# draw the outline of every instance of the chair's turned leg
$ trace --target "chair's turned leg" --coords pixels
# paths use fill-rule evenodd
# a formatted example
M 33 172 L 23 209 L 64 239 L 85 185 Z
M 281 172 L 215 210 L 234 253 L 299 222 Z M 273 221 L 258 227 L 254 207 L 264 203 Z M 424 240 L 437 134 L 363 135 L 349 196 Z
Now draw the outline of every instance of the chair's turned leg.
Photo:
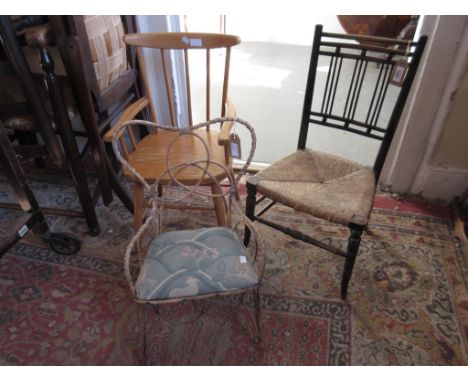
M 256 186 L 257 182 L 250 178 L 246 184 L 247 188 L 246 207 L 246 216 L 252 221 L 254 221 L 255 214 L 256 196 L 257 191 Z M 244 241 L 244 245 L 248 247 L 249 241 L 250 243 L 251 232 L 247 225 L 245 226 Z
M 347 294 L 349 281 L 350 281 L 353 270 L 354 265 L 359 248 L 361 240 L 361 235 L 366 226 L 350 225 L 351 234 L 348 241 L 347 254 L 345 261 L 344 268 L 341 285 L 341 298 L 346 300 Z
M 48 49 L 40 47 L 41 65 L 44 72 L 58 133 L 59 133 L 75 187 L 78 195 L 87 224 L 89 228 L 89 233 L 93 236 L 100 234 L 100 229 L 93 201 L 90 193 L 85 171 L 79 154 L 79 150 L 73 132 L 71 123 L 67 113 L 67 109 L 61 87 L 59 85 L 58 79 L 54 72 L 55 64 L 51 55 Z
M 139 182 L 135 181 L 133 189 L 134 195 L 134 204 L 133 202 L 134 210 L 134 230 L 136 233 L 143 223 L 144 209 L 144 185 Z
M 213 200 L 217 221 L 218 226 L 227 226 L 227 214 L 225 206 L 223 200 L 223 196 L 219 196 L 217 197 L 213 197 Z M 214 182 L 211 186 L 212 193 L 215 194 L 222 194 L 222 191 L 220 187 L 215 183 Z

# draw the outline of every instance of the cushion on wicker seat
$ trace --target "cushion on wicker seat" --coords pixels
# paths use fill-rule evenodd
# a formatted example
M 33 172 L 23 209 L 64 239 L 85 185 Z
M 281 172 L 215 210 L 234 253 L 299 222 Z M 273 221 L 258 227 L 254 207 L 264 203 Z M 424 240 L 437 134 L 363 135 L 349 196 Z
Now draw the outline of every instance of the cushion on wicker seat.
M 249 257 L 247 257 L 245 248 L 233 230 L 221 227 L 215 227 L 192 230 L 178 231 L 163 233 L 152 241 L 135 285 L 136 292 L 139 299 L 148 300 L 180 298 L 254 287 L 258 284 L 259 278 L 256 270 Z
M 337 223 L 347 225 L 352 221 L 358 220 L 360 224 L 366 224 L 372 207 L 375 193 L 375 177 L 373 171 L 355 162 L 336 156 L 318 151 L 306 150 L 298 150 L 298 151 L 276 162 L 255 176 L 259 181 L 257 188 L 260 193 L 297 210 Z

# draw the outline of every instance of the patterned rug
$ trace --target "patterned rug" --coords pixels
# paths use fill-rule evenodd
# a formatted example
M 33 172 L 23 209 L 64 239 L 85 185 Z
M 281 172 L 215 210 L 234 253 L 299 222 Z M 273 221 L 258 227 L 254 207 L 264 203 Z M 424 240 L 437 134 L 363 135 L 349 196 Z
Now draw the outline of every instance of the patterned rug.
M 144 336 L 147 350 L 146 361 L 154 365 L 466 365 L 468 334 L 468 260 L 450 231 L 449 210 L 409 200 L 395 200 L 384 194 L 377 197 L 368 231 L 363 238 L 346 302 L 338 298 L 343 262 L 341 258 L 295 240 L 264 226 L 258 226 L 267 260 L 261 300 L 262 345 L 257 345 L 251 341 L 253 334 L 251 299 L 248 295 L 243 305 L 238 298 L 214 299 L 207 304 L 207 314 L 192 323 L 197 313 L 189 303 L 163 306 L 159 317 L 148 307 L 138 306 L 132 302 L 122 273 L 122 255 L 127 242 L 132 235 L 131 216 L 117 200 L 109 207 L 97 206 L 102 232 L 98 237 L 88 237 L 83 219 L 48 216 L 52 230 L 73 232 L 83 240 L 83 248 L 77 256 L 67 257 L 56 254 L 30 233 L 0 261 L 0 364 L 39 365 L 120 365 L 143 364 Z M 282 207 L 275 207 L 268 212 L 270 219 L 284 222 L 343 249 L 346 245 L 347 229 L 316 220 Z M 33 189 L 43 205 L 78 209 L 77 199 L 70 182 L 60 177 L 48 177 L 47 186 L 41 176 L 29 176 Z M 180 211 L 170 211 L 169 229 L 196 227 L 214 224 L 215 216 L 192 213 L 189 218 Z M 16 211 L 0 210 L 0 237 L 20 213 Z M 3 182 L 0 186 L 0 201 L 12 200 L 11 191 Z M 179 320 L 190 321 L 183 325 L 173 323 Z

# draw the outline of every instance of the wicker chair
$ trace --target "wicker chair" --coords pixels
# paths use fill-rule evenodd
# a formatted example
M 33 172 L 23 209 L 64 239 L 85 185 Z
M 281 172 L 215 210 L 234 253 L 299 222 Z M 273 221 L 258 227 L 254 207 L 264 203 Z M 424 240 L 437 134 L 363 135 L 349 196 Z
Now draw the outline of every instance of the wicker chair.
M 251 126 L 246 122 L 237 118 L 217 118 L 185 129 L 138 120 L 126 122 L 116 130 L 113 140 L 113 146 L 116 156 L 126 170 L 143 184 L 146 202 L 152 207 L 147 212 L 147 218 L 131 240 L 127 248 L 124 261 L 126 278 L 135 301 L 141 304 L 151 304 L 159 315 L 159 305 L 187 300 L 192 302 L 216 296 L 242 294 L 241 302 L 246 292 L 252 291 L 255 310 L 255 319 L 251 314 L 257 331 L 256 341 L 260 339 L 259 324 L 260 320 L 259 289 L 265 264 L 264 257 L 258 249 L 257 237 L 254 233 L 254 245 L 247 249 L 235 231 L 237 227 L 243 228 L 246 223 L 255 234 L 253 225 L 242 212 L 236 199 L 237 185 L 250 163 L 255 149 L 255 133 Z M 127 140 L 133 129 L 143 126 L 173 133 L 173 138 L 166 149 L 166 158 L 167 170 L 151 185 L 131 166 L 121 151 L 122 137 Z M 249 130 L 252 144 L 247 162 L 235 178 L 225 164 L 214 159 L 204 138 L 203 128 L 217 123 L 236 122 Z M 160 233 L 164 226 L 167 205 L 177 204 L 199 208 L 215 197 L 220 198 L 227 217 L 227 226 L 207 226 L 206 219 L 200 216 L 203 228 Z M 184 140 L 196 141 L 206 156 L 190 161 L 181 161 L 177 155 L 177 145 Z M 213 195 L 209 187 L 204 186 L 207 178 L 217 185 L 217 189 L 222 190 L 217 173 L 223 171 L 228 181 L 227 190 Z M 179 180 L 185 178 L 188 171 L 193 177 L 198 176 L 198 181 L 189 186 Z M 163 195 L 159 194 L 158 187 L 162 182 L 166 187 Z M 233 224 L 233 219 L 239 219 L 238 225 Z M 200 309 L 200 315 L 204 313 L 204 309 Z
M 345 262 L 341 285 L 341 298 L 347 298 L 348 286 L 359 247 L 362 233 L 367 225 L 372 208 L 378 179 L 414 78 L 427 37 L 423 36 L 416 42 L 357 35 L 346 35 L 322 32 L 322 25 L 316 25 L 297 151 L 282 159 L 247 180 L 247 191 L 246 214 L 249 218 L 279 230 L 297 239 L 313 244 L 345 258 Z M 372 169 L 336 155 L 306 149 L 307 134 L 310 123 L 329 127 L 382 141 Z M 312 216 L 349 227 L 351 233 L 346 251 L 331 246 L 309 236 L 260 217 L 277 202 Z M 406 67 L 406 77 L 396 86 L 392 85 L 392 92 L 397 93 L 387 123 L 382 116 L 382 105 L 389 102 L 389 84 L 399 81 L 396 70 Z M 320 72 L 328 69 L 321 96 L 313 103 L 313 95 L 321 90 L 316 81 L 319 60 Z M 373 77 L 368 72 L 368 63 L 380 65 L 377 76 Z M 266 198 L 272 201 L 255 215 L 255 206 Z M 372 88 L 371 97 L 365 97 L 361 91 L 364 83 Z M 337 94 L 342 90 L 346 96 L 342 103 L 338 102 Z M 249 230 L 247 226 L 244 244 L 249 243 Z M 349 70 L 349 76 L 343 74 L 346 66 Z M 257 191 L 264 196 L 257 200 Z M 359 44 L 349 43 L 355 39 Z M 392 48 L 383 47 L 378 44 L 383 44 Z

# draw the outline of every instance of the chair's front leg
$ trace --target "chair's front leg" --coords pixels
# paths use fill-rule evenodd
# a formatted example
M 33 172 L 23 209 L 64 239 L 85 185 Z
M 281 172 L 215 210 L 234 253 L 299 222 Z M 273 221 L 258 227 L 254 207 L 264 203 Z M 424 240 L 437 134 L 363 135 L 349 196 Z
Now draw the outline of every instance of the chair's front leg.
M 347 254 L 345 261 L 342 279 L 341 286 L 341 298 L 346 300 L 347 294 L 348 286 L 353 270 L 354 265 L 359 248 L 361 240 L 361 235 L 366 226 L 354 225 L 350 225 L 351 234 L 348 241 Z
M 253 292 L 254 302 L 255 318 L 255 322 L 258 335 L 258 338 L 260 338 L 260 312 L 261 314 L 260 307 L 260 297 L 259 288 L 261 287 L 257 287 Z
M 257 182 L 252 180 L 255 180 L 251 178 L 246 182 L 247 189 L 246 206 L 246 216 L 253 222 L 255 218 L 256 194 L 257 193 L 256 186 Z M 245 226 L 244 241 L 244 245 L 248 247 L 249 241 L 250 243 L 251 232 L 247 225 Z

